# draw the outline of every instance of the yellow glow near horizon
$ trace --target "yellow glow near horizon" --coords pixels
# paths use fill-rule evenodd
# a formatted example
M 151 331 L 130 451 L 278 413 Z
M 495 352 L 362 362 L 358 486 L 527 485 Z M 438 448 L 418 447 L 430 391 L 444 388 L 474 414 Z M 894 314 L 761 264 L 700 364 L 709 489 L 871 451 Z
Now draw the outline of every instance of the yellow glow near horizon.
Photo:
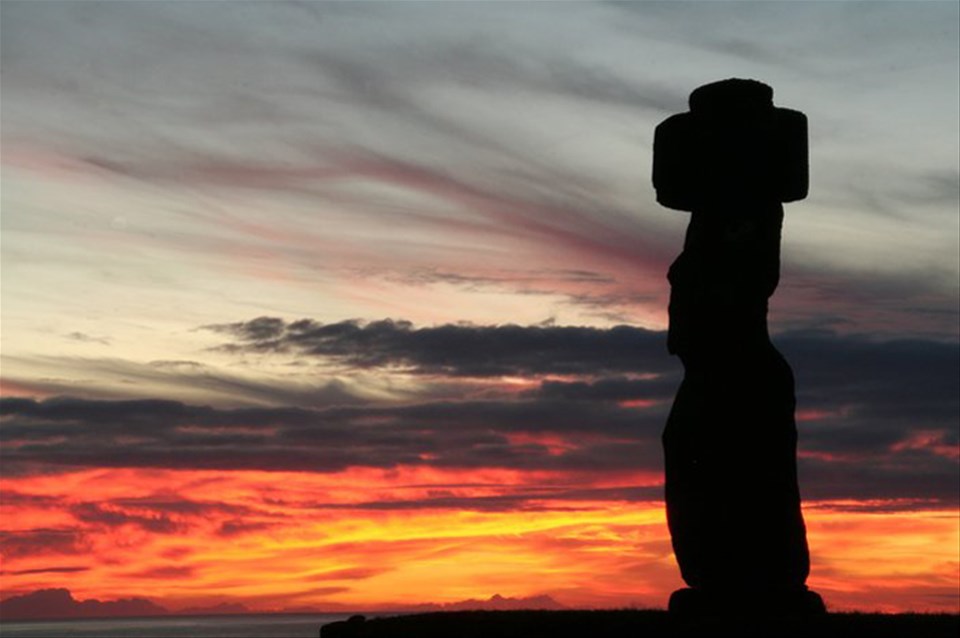
M 240 602 L 259 610 L 290 608 L 369 609 L 487 598 L 496 593 L 512 597 L 546 594 L 574 607 L 663 606 L 670 591 L 682 586 L 670 547 L 662 502 L 601 502 L 552 500 L 548 495 L 519 509 L 509 501 L 485 511 L 460 507 L 431 508 L 428 501 L 442 490 L 446 498 L 508 497 L 527 488 L 585 484 L 587 477 L 484 469 L 473 472 L 400 467 L 392 471 L 356 469 L 329 475 L 299 473 L 102 470 L 4 480 L 3 527 L 8 540 L 39 530 L 61 534 L 62 544 L 40 549 L 5 552 L 4 595 L 66 585 L 78 599 L 144 596 L 174 608 L 212 601 Z M 960 534 L 957 511 L 904 511 L 885 513 L 848 511 L 855 503 L 811 504 L 806 511 L 814 567 L 809 584 L 824 596 L 831 608 L 894 611 L 956 611 Z M 637 485 L 653 476 L 594 477 L 594 486 Z

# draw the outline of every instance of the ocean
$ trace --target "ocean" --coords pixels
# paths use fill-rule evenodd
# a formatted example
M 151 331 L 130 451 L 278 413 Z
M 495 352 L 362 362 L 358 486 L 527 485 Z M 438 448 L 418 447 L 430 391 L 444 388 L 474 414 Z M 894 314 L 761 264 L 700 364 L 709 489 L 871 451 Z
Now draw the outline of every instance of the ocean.
M 95 619 L 79 619 L 55 621 L 24 621 L 0 623 L 0 637 L 7 638 L 173 638 L 179 637 L 200 638 L 318 638 L 320 626 L 349 618 L 350 614 L 267 614 L 263 615 Z

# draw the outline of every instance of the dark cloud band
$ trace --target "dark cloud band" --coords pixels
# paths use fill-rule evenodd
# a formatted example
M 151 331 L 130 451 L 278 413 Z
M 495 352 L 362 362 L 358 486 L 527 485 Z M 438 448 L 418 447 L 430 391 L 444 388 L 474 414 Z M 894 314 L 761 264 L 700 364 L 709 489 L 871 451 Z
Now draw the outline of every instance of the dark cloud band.
M 362 368 L 395 367 L 419 373 L 482 377 L 548 374 L 570 374 L 593 375 L 623 372 L 661 373 L 675 370 L 675 364 L 667 355 L 661 333 L 627 326 L 610 328 L 506 325 L 499 326 L 449 325 L 417 329 L 410 322 L 389 320 L 371 322 L 345 321 L 327 325 L 308 319 L 289 322 L 274 317 L 261 317 L 250 321 L 207 326 L 212 330 L 231 336 L 236 340 L 224 346 L 229 350 L 290 352 L 311 357 L 320 357 Z
M 224 409 L 160 400 L 108 401 L 73 398 L 3 398 L 0 430 L 6 470 L 15 474 L 53 467 L 107 467 L 334 472 L 353 467 L 427 466 L 450 469 L 495 468 L 584 472 L 661 471 L 660 433 L 678 381 L 677 364 L 663 353 L 664 334 L 625 326 L 606 329 L 577 327 L 452 325 L 418 329 L 404 321 L 322 323 L 264 318 L 211 327 L 233 339 L 227 345 L 237 349 L 276 352 L 357 367 L 380 374 L 413 373 L 435 381 L 480 378 L 495 384 L 500 377 L 524 378 L 528 390 L 494 392 L 484 399 L 423 396 L 411 403 L 381 403 L 313 409 L 294 407 Z M 824 332 L 782 334 L 775 340 L 795 367 L 798 384 L 801 465 L 806 493 L 816 499 L 895 498 L 913 502 L 957 502 L 960 347 L 955 343 L 915 340 L 881 342 Z M 171 511 L 157 511 L 131 522 L 162 526 Z M 78 514 L 109 522 L 110 511 L 91 511 Z M 461 505 L 482 508 L 501 506 L 496 499 Z

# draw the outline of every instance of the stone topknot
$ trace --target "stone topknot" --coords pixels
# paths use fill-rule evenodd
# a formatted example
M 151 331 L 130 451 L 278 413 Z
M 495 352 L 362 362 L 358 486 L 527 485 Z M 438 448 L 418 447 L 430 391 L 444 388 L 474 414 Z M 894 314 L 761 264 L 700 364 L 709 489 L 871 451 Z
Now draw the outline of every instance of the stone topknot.
M 691 93 L 689 99 L 689 105 L 691 113 L 715 113 L 720 112 L 729 113 L 766 110 L 773 107 L 773 88 L 757 80 L 732 78 L 700 86 Z

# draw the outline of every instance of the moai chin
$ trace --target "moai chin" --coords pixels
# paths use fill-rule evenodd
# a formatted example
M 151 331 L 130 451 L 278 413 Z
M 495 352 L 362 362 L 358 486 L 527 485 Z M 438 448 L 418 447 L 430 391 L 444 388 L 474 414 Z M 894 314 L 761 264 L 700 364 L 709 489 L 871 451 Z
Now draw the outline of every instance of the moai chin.
M 807 128 L 803 113 L 773 106 L 773 89 L 755 80 L 730 79 L 702 86 L 690 95 L 690 112 L 672 116 L 656 127 L 653 174 L 658 203 L 692 213 L 681 254 L 671 266 L 668 349 L 682 360 L 685 373 L 663 434 L 667 515 L 674 550 L 683 578 L 691 588 L 673 593 L 670 610 L 679 613 L 741 613 L 746 603 L 753 613 L 823 613 L 821 597 L 806 589 L 809 560 L 797 478 L 794 379 L 789 365 L 771 343 L 767 328 L 768 301 L 778 283 L 783 203 L 805 198 L 808 187 Z

